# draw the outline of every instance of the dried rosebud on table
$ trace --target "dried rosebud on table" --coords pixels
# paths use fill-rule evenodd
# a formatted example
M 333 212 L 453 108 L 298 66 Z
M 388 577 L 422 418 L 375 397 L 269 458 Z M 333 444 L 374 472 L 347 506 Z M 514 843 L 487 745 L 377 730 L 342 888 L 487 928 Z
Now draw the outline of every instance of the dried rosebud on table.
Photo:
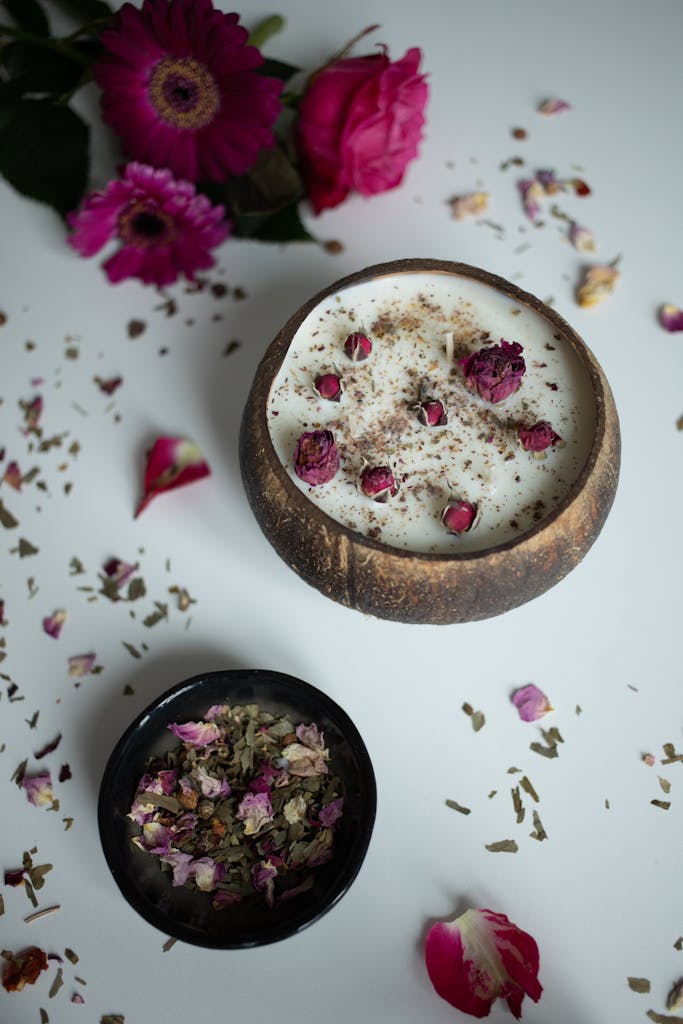
M 398 490 L 394 475 L 390 468 L 386 466 L 377 466 L 373 467 L 366 467 L 361 474 L 360 481 L 361 489 L 365 495 L 377 502 L 384 503 L 391 497 L 395 496 Z
M 662 326 L 669 332 L 676 332 L 683 331 L 683 310 L 672 304 L 664 304 L 659 311 L 659 319 Z
M 317 430 L 302 433 L 296 444 L 294 454 L 294 469 L 297 477 L 314 486 L 320 485 L 331 481 L 337 473 L 340 463 L 339 454 L 332 432 L 328 430 Z
M 510 921 L 507 916 L 487 909 L 470 909 L 452 922 L 438 922 L 428 931 L 425 947 L 426 964 L 430 979 L 439 995 L 457 1009 L 478 1018 L 487 1017 L 496 998 L 505 999 L 513 1016 L 519 1020 L 525 994 L 536 1002 L 541 998 L 542 988 L 538 980 L 539 954 L 535 940 Z
M 583 281 L 577 291 L 577 300 L 580 306 L 586 308 L 600 304 L 613 292 L 621 273 L 614 265 L 592 266 L 585 273 Z
M 372 348 L 372 342 L 365 334 L 358 332 L 354 332 L 348 335 L 344 343 L 344 351 L 348 358 L 355 362 L 361 361 L 365 359 L 371 354 Z
M 506 399 L 520 387 L 526 368 L 525 360 L 522 355 L 523 347 L 517 342 L 509 343 L 502 338 L 500 344 L 483 348 L 458 361 L 462 367 L 467 387 L 471 390 L 475 390 L 485 401 L 496 404 Z

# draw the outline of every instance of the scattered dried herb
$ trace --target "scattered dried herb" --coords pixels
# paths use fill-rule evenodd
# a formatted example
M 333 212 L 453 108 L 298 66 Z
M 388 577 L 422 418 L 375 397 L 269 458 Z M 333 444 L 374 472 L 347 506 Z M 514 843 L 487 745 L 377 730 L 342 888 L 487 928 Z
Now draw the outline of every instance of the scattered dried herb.
M 469 703 L 465 702 L 462 706 L 462 710 L 470 717 L 473 729 L 476 733 L 482 728 L 485 723 L 485 717 L 482 711 L 475 711 Z
M 28 924 L 36 920 L 49 915 L 60 910 L 62 905 L 56 904 L 40 910 L 24 918 L 24 922 Z
M 39 549 L 30 542 L 24 538 L 19 539 L 18 547 L 11 549 L 11 553 L 18 553 L 20 558 L 32 556 L 38 553 Z
M 41 1024 L 49 1024 L 49 1016 L 46 1011 L 42 1007 L 39 1010 Z
M 60 989 L 63 985 L 63 972 L 61 966 L 57 971 L 56 975 L 51 986 L 48 994 L 50 998 L 54 998 Z
M 533 742 L 529 745 L 531 750 L 547 758 L 554 758 L 558 756 L 558 744 L 564 742 L 559 731 L 555 726 L 547 730 L 542 729 L 540 730 L 544 740 L 545 745 L 538 742 Z
M 683 1008 L 683 978 L 679 978 L 673 985 L 667 997 L 666 1006 L 666 1010 L 678 1010 Z
M 670 781 L 658 775 L 658 779 L 660 786 L 664 793 L 669 794 L 671 787 Z
M 0 499 L 0 524 L 7 529 L 14 529 L 19 525 L 19 521 L 14 516 L 6 507 Z
M 523 822 L 525 815 L 525 809 L 522 802 L 518 785 L 511 790 L 513 806 L 516 816 L 516 820 L 518 824 Z
M 61 819 L 65 823 L 65 827 L 64 831 L 69 831 L 72 826 L 74 821 L 74 817 L 65 817 Z
M 683 936 L 679 936 L 678 938 L 673 945 L 675 949 L 679 951 L 683 951 Z
M 632 991 L 643 994 L 649 993 L 651 989 L 651 984 L 649 979 L 636 977 L 627 977 L 627 983 Z
M 75 966 L 79 961 L 79 957 L 71 948 L 67 947 L 64 952 L 67 959 Z
M 548 838 L 547 834 L 543 826 L 538 812 L 534 809 L 533 812 L 533 818 L 534 830 L 529 833 L 530 837 L 540 841 L 542 841 Z
M 204 720 L 167 727 L 183 742 L 163 757 L 152 758 L 140 782 L 129 816 L 143 831 L 131 841 L 143 851 L 158 856 L 163 870 L 172 874 L 172 885 L 183 885 L 212 894 L 212 904 L 217 910 L 254 897 L 272 908 L 313 886 L 312 870 L 329 861 L 333 855 L 334 829 L 343 814 L 344 797 L 341 779 L 329 771 L 330 756 L 317 725 L 295 724 L 286 716 L 276 716 L 252 704 L 242 706 L 215 705 L 208 709 Z
M 653 1010 L 648 1010 L 646 1014 L 647 1018 L 657 1024 L 683 1024 L 683 1017 L 659 1013 Z
M 490 852 L 503 852 L 514 853 L 518 852 L 518 845 L 515 840 L 507 839 L 488 844 L 484 847 Z
M 102 1015 L 100 1020 L 100 1024 L 125 1024 L 125 1017 L 121 1014 L 108 1014 L 106 1015 Z
M 168 605 L 159 601 L 155 601 L 156 610 L 147 615 L 143 621 L 143 625 L 149 628 L 155 625 L 162 620 L 168 620 Z
M 0 916 L 4 915 L 5 909 L 4 901 L 4 897 L 0 893 Z
M 141 653 L 131 644 L 125 641 L 122 641 L 123 645 L 133 658 L 139 659 L 142 657 Z
M 31 946 L 16 955 L 10 951 L 3 949 L 2 954 L 6 961 L 2 978 L 2 985 L 8 992 L 21 991 L 28 984 L 34 984 L 42 972 L 48 968 L 48 960 L 45 951 L 35 946 Z
M 174 937 L 169 937 L 164 944 L 162 948 L 163 952 L 167 952 L 175 945 L 178 940 Z
M 227 343 L 223 351 L 223 356 L 229 356 L 239 349 L 241 347 L 241 343 L 238 340 L 234 339 Z
M 471 809 L 459 804 L 458 802 L 451 799 L 446 799 L 445 804 L 450 808 L 457 811 L 462 814 L 467 815 L 471 814 Z
M 655 799 L 649 801 L 652 805 L 664 810 L 668 810 L 671 805 L 671 801 L 666 801 Z
M 677 762 L 683 762 L 683 753 L 677 753 L 673 743 L 663 743 L 663 749 L 665 756 L 660 762 L 661 764 L 665 765 Z
M 41 759 L 48 754 L 54 751 L 58 746 L 62 738 L 61 731 L 53 740 L 49 742 L 42 748 L 38 752 L 34 752 L 35 759 Z
M 145 322 L 137 319 L 129 320 L 127 331 L 129 338 L 133 339 L 143 334 L 147 326 Z

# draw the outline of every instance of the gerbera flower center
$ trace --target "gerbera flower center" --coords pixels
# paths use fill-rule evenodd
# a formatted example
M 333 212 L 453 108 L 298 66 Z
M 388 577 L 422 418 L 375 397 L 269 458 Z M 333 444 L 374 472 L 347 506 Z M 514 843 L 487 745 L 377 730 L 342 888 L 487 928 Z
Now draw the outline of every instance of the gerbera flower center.
M 205 127 L 213 121 L 221 106 L 220 92 L 214 78 L 203 63 L 192 57 L 176 57 L 168 56 L 161 59 L 152 69 L 148 91 L 149 97 L 159 117 L 169 125 L 183 130 L 195 130 Z
M 145 248 L 169 245 L 176 237 L 175 221 L 167 214 L 146 204 L 137 202 L 131 204 L 120 213 L 118 222 L 119 236 L 125 244 Z

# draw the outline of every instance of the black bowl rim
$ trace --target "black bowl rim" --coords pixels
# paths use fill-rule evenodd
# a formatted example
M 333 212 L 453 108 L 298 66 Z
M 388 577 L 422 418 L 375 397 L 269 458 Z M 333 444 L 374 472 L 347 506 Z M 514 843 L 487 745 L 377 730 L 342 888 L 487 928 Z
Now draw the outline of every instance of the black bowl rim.
M 144 919 L 163 933 L 193 945 L 216 949 L 252 948 L 276 942 L 298 933 L 316 922 L 341 900 L 356 878 L 364 861 L 373 831 L 376 814 L 377 790 L 373 765 L 363 738 L 347 712 L 322 690 L 297 677 L 274 670 L 264 669 L 220 669 L 194 675 L 170 687 L 147 705 L 128 726 L 115 745 L 108 759 L 101 778 L 98 799 L 98 827 L 103 853 L 110 871 L 121 893 L 132 908 Z M 286 688 L 293 684 L 298 692 L 305 691 L 308 697 L 321 703 L 341 733 L 354 749 L 365 791 L 361 826 L 356 834 L 354 856 L 347 859 L 337 877 L 329 898 L 314 912 L 299 915 L 285 925 L 274 923 L 269 931 L 251 939 L 214 938 L 172 921 L 163 912 L 140 905 L 136 887 L 131 884 L 126 873 L 118 869 L 114 855 L 116 844 L 110 819 L 111 803 L 106 801 L 106 795 L 111 791 L 122 755 L 150 714 L 188 690 L 219 679 L 257 684 L 275 680 Z

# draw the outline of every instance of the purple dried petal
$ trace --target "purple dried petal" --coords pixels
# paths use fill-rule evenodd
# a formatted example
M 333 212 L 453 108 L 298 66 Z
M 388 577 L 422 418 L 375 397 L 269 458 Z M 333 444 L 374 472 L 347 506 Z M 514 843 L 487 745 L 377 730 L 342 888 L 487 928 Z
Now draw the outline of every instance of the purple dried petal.
M 243 798 L 237 809 L 237 818 L 245 823 L 244 834 L 248 836 L 257 834 L 261 828 L 273 819 L 273 811 L 269 794 L 262 792 L 258 793 L 248 792 Z
M 520 192 L 525 213 L 532 222 L 535 222 L 541 211 L 541 204 L 545 194 L 542 185 L 534 179 L 525 179 L 518 182 L 518 187 Z
M 72 656 L 68 659 L 68 663 L 69 667 L 68 672 L 69 676 L 74 677 L 82 677 L 91 673 L 95 665 L 96 657 L 96 653 L 89 653 L 80 655 Z
M 546 115 L 553 115 L 563 111 L 571 109 L 571 107 L 569 103 L 561 99 L 555 98 L 549 98 L 539 104 L 537 109 L 539 113 Z
M 33 752 L 36 759 L 40 759 L 52 752 L 57 748 L 62 738 L 62 734 L 58 733 L 56 737 L 37 752 Z
M 192 866 L 192 875 L 198 888 L 203 891 L 212 891 L 215 887 L 217 882 L 221 881 L 225 877 L 226 871 L 225 867 L 222 863 L 216 862 L 211 858 L 207 856 L 196 860 Z
M 25 791 L 29 802 L 38 807 L 43 807 L 53 804 L 54 798 L 51 776 L 49 771 L 45 771 L 41 773 L 31 777 L 25 775 L 19 784 Z
M 44 618 L 42 623 L 44 631 L 50 636 L 57 639 L 67 618 L 67 614 L 65 610 L 57 610 L 50 616 Z
M 190 722 L 181 724 L 169 723 L 167 729 L 184 742 L 195 747 L 200 747 L 205 746 L 218 740 L 221 736 L 221 732 L 219 728 L 212 723 L 198 722 Z
M 539 421 L 530 427 L 520 426 L 518 432 L 518 436 L 523 448 L 528 451 L 535 452 L 542 452 L 552 445 L 553 446 L 562 440 L 560 436 L 554 431 L 551 425 L 548 421 Z
M 193 769 L 192 774 L 199 784 L 203 796 L 210 798 L 222 797 L 230 795 L 231 791 L 230 785 L 226 780 L 215 777 L 209 774 L 202 766 L 198 765 Z
M 537 687 L 533 683 L 517 690 L 512 694 L 511 701 L 518 710 L 521 720 L 527 722 L 535 722 L 553 709 L 546 695 Z
M 332 801 L 321 809 L 319 816 L 320 823 L 325 827 L 332 827 L 342 816 L 344 799 L 341 797 Z
M 588 228 L 584 227 L 573 221 L 569 230 L 569 237 L 572 244 L 578 251 L 585 252 L 594 252 L 596 247 L 593 233 Z
M 683 331 L 683 310 L 672 304 L 666 304 L 661 307 L 659 314 L 659 319 L 662 326 L 669 332 L 676 332 Z
M 183 885 L 192 877 L 192 865 L 193 859 L 190 854 L 179 852 L 173 852 L 160 857 L 161 862 L 168 864 L 172 867 L 173 873 L 172 885 L 175 887 Z

